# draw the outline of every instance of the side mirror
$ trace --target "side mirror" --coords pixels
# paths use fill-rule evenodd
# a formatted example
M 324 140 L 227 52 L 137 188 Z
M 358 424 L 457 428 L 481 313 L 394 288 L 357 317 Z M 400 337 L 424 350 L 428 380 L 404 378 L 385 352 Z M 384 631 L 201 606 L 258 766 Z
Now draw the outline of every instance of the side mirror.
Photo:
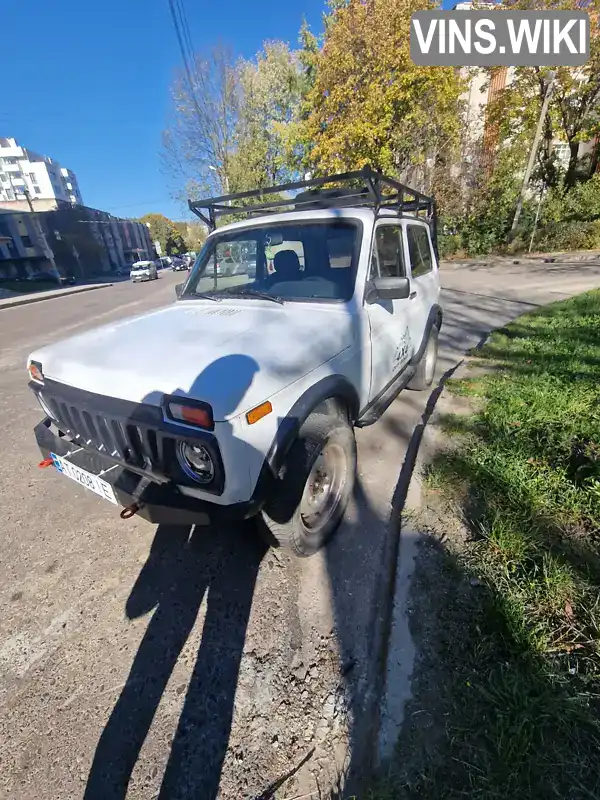
M 374 293 L 377 298 L 389 300 L 409 298 L 410 292 L 410 282 L 408 278 L 404 277 L 380 277 L 373 280 Z
M 178 299 L 180 298 L 185 284 L 181 283 L 182 284 L 177 284 L 175 287 L 175 292 Z

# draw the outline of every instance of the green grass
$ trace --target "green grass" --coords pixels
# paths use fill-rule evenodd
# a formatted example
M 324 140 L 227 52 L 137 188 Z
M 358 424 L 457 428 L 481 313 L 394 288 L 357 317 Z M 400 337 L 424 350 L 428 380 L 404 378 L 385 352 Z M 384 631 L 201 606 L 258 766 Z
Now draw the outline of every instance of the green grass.
M 458 578 L 474 575 L 481 584 L 469 618 L 455 618 L 457 644 L 448 646 L 454 672 L 450 685 L 451 699 L 442 752 L 429 761 L 414 784 L 389 782 L 371 795 L 379 800 L 402 797 L 479 798 L 487 800 L 600 798 L 600 291 L 595 291 L 524 316 L 494 335 L 479 353 L 479 366 L 494 366 L 492 371 L 452 382 L 450 391 L 477 398 L 477 411 L 471 415 L 446 418 L 445 427 L 456 445 L 436 458 L 429 475 L 429 485 L 458 505 L 472 532 L 472 540 L 457 553 L 445 553 Z

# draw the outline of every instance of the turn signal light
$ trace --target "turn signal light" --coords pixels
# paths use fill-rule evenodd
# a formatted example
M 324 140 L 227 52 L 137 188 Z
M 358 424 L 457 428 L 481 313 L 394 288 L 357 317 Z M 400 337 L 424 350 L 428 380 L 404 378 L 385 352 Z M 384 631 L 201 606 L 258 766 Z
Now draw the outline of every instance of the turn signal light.
M 249 425 L 254 424 L 267 415 L 272 412 L 272 405 L 269 400 L 260 405 L 250 411 L 246 414 L 246 418 Z
M 36 382 L 42 384 L 44 383 L 44 379 L 42 371 L 42 366 L 37 362 L 29 362 L 28 368 L 29 374 L 31 379 Z
M 168 415 L 174 420 L 205 429 L 210 430 L 214 430 L 214 423 L 212 409 L 208 404 L 186 404 L 179 402 L 168 401 L 167 406 Z

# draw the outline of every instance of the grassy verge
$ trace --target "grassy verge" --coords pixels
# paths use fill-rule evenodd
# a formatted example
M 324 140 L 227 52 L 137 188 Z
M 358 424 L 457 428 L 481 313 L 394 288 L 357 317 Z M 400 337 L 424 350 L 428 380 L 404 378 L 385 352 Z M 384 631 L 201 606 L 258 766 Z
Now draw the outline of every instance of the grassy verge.
M 442 606 L 439 625 L 450 626 L 451 636 L 441 656 L 448 666 L 443 735 L 434 755 L 427 756 L 412 780 L 389 781 L 374 797 L 499 798 L 600 799 L 600 291 L 595 291 L 525 316 L 495 334 L 479 354 L 481 368 L 451 386 L 453 392 L 477 398 L 475 414 L 445 419 L 452 446 L 436 458 L 429 475 L 429 486 L 457 507 L 471 534 L 456 551 L 443 545 L 442 568 L 473 588 L 470 605 Z

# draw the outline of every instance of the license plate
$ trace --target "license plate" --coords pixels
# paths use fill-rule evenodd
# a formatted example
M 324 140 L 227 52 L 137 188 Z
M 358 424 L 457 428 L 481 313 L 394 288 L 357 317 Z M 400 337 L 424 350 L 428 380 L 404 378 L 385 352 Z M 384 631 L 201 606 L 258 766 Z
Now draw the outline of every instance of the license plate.
M 97 476 L 82 469 L 76 466 L 64 458 L 51 452 L 51 457 L 53 461 L 55 468 L 64 475 L 103 498 L 116 505 L 118 504 L 114 491 L 111 485 Z

